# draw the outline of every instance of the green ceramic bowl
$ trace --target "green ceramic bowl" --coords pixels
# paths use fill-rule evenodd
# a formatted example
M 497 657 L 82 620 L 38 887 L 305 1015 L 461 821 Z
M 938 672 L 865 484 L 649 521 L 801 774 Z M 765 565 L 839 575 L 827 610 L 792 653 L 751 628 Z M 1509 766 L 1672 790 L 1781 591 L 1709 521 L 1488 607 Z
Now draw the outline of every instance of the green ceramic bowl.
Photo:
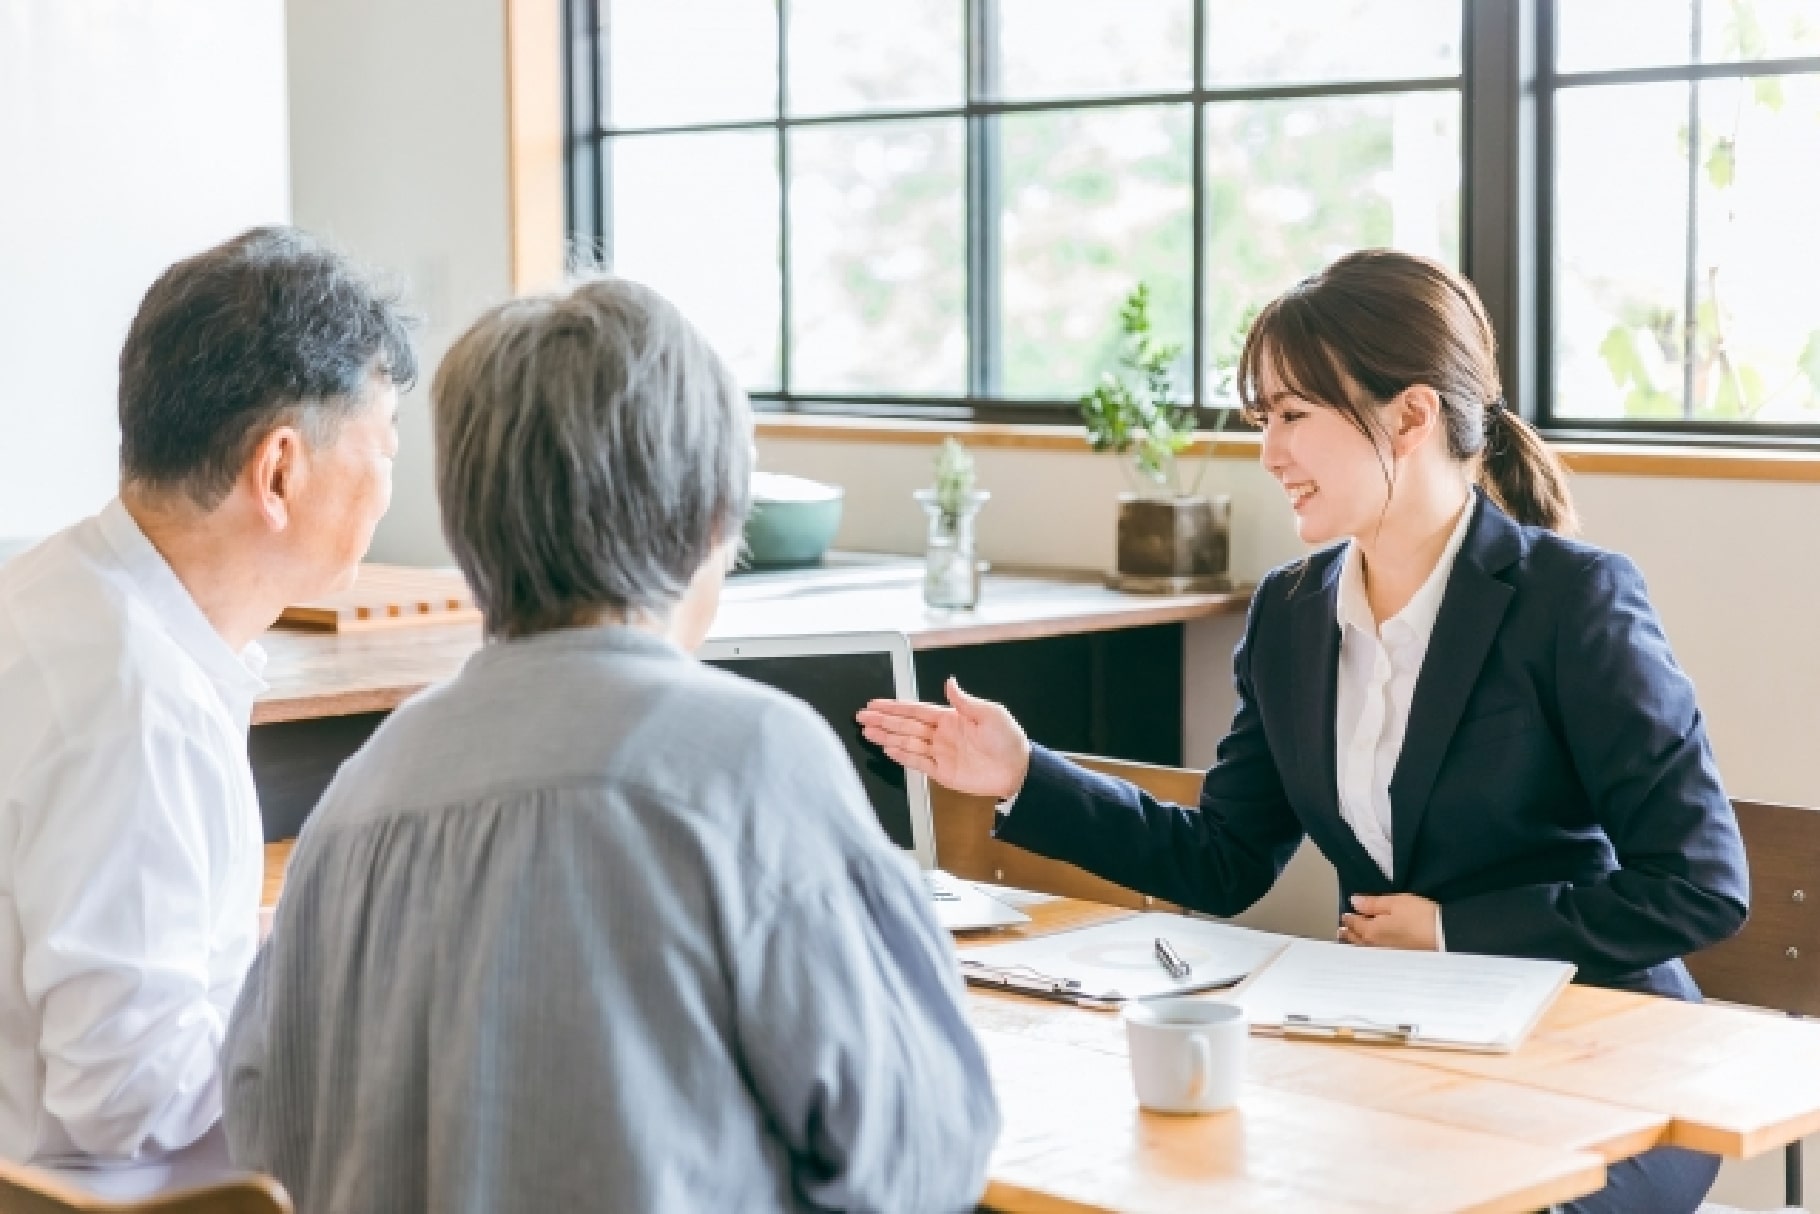
M 839 527 L 844 491 L 841 487 L 792 476 L 759 472 L 754 475 L 753 505 L 744 527 L 745 553 L 741 565 L 753 568 L 777 568 L 818 564 Z

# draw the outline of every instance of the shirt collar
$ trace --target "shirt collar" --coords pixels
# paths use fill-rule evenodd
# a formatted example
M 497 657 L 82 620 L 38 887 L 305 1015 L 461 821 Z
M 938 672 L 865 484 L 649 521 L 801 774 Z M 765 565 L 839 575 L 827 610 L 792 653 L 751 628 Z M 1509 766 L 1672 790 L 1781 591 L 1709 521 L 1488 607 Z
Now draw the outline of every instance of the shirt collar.
M 96 518 L 100 533 L 138 592 L 169 635 L 208 675 L 228 706 L 249 711 L 254 699 L 267 688 L 262 676 L 267 657 L 262 647 L 252 642 L 237 656 L 210 622 L 186 588 L 119 499 L 115 497 Z
M 463 670 L 482 669 L 503 662 L 516 662 L 532 654 L 547 653 L 569 656 L 587 652 L 621 652 L 650 657 L 685 659 L 691 656 L 667 638 L 641 628 L 613 622 L 557 628 L 522 637 L 490 640 L 468 658 Z
M 1395 624 L 1413 635 L 1426 638 L 1432 631 L 1452 568 L 1470 527 L 1478 495 L 1469 493 L 1446 544 L 1428 578 L 1400 611 L 1384 623 L 1385 628 Z M 1337 613 L 1340 624 L 1371 636 L 1379 635 L 1380 630 L 1372 614 L 1364 583 L 1362 554 L 1356 540 L 1348 543 L 1341 571 Z

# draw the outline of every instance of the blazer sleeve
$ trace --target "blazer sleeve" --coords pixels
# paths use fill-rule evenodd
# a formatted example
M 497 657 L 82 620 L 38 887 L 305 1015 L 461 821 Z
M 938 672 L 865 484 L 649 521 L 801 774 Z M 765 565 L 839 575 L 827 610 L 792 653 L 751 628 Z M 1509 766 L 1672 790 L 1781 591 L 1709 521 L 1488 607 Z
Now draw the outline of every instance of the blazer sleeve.
M 1578 591 L 1563 597 L 1554 669 L 1562 741 L 1617 857 L 1618 868 L 1598 880 L 1581 883 L 1555 882 L 1510 888 L 1447 903 L 1442 912 L 1448 944 L 1454 950 L 1561 958 L 1597 975 L 1640 971 L 1722 941 L 1740 930 L 1748 912 L 1748 869 L 1734 814 L 1721 783 L 1691 683 L 1675 662 L 1634 563 L 1619 554 L 1600 552 L 1582 566 Z
M 1040 746 L 1033 746 L 1029 773 L 1010 812 L 1000 817 L 993 834 L 998 840 L 1074 865 L 1119 884 L 1206 913 L 1229 917 L 1244 911 L 1267 892 L 1288 863 L 1304 833 L 1282 787 L 1252 686 L 1251 656 L 1270 587 L 1268 578 L 1253 600 L 1244 635 L 1233 657 L 1237 705 L 1232 726 L 1220 743 L 1196 809 L 1165 803 L 1126 781 L 1091 772 Z

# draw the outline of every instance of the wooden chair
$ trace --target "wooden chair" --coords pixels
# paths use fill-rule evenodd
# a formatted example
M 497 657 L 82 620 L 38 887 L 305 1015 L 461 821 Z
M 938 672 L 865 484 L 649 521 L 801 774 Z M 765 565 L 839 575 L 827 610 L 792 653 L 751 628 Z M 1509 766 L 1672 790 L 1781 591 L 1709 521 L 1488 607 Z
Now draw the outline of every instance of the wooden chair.
M 1799 1016 L 1820 1016 L 1820 811 L 1788 805 L 1733 801 L 1747 855 L 1752 887 L 1750 918 L 1737 937 L 1687 958 L 1688 966 L 1707 997 Z M 1803 1185 L 1801 1145 L 1798 1141 L 1785 1148 L 1785 1200 L 1789 1206 L 1801 1206 Z
M 119 1202 L 96 1197 L 69 1184 L 65 1179 L 29 1166 L 0 1161 L 0 1214 L 292 1214 L 292 1204 L 283 1188 L 269 1176 L 249 1175 L 203 1187 L 183 1190 L 139 1201 Z

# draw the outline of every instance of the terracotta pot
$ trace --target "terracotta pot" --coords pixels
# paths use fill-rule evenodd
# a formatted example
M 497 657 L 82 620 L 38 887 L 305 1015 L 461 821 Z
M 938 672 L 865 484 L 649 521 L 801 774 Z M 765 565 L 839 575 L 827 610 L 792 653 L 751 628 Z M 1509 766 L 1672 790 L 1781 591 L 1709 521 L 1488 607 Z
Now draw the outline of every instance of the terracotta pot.
M 1107 579 L 1117 588 L 1141 592 L 1180 593 L 1188 590 L 1229 590 L 1230 496 L 1185 495 L 1173 498 L 1147 498 L 1127 493 L 1119 496 L 1117 571 Z

